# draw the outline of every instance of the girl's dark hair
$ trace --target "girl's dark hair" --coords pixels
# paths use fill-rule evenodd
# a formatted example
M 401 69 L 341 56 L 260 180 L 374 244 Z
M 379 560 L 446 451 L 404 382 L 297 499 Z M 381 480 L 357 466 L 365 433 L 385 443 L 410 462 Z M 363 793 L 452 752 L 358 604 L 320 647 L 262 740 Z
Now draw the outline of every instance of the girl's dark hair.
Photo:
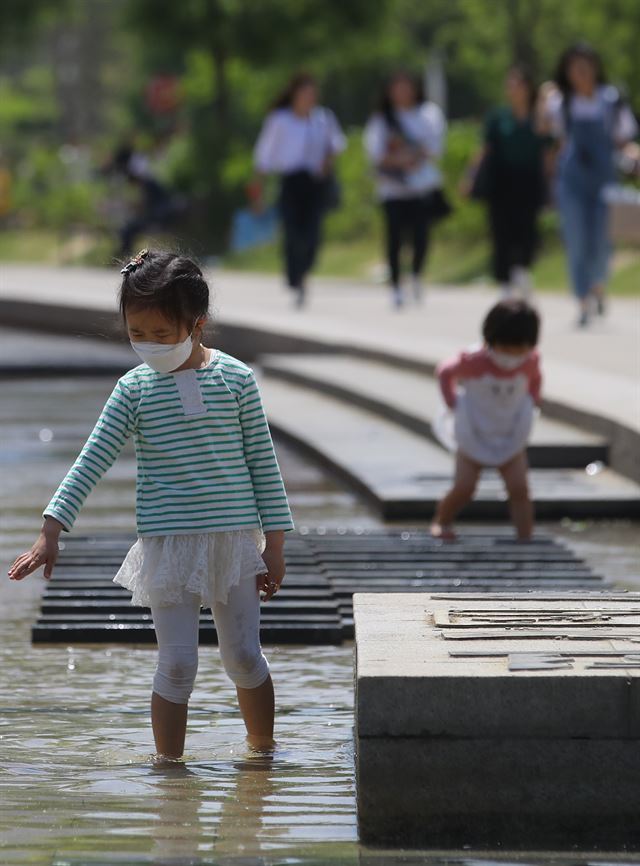
M 290 108 L 295 98 L 297 91 L 308 86 L 312 86 L 318 89 L 318 83 L 315 77 L 309 73 L 305 72 L 299 72 L 293 75 L 285 87 L 271 105 L 271 110 L 275 110 L 285 108 Z
M 199 266 L 189 258 L 174 253 L 151 250 L 144 255 L 136 257 L 132 263 L 140 262 L 123 274 L 119 295 L 119 307 L 121 315 L 126 319 L 126 311 L 132 308 L 158 310 L 170 321 L 191 327 L 196 320 L 208 314 L 209 306 L 209 290 L 208 285 Z
M 405 70 L 396 70 L 387 78 L 382 89 L 378 106 L 378 110 L 383 116 L 388 126 L 393 129 L 397 129 L 399 125 L 395 114 L 395 110 L 391 100 L 390 92 L 394 83 L 399 80 L 406 80 L 413 86 L 415 97 L 415 102 L 417 106 L 425 101 L 425 95 L 423 83 L 419 76 L 413 74 Z
M 538 96 L 538 85 L 532 70 L 527 64 L 519 62 L 511 65 L 508 70 L 508 75 L 514 74 L 519 77 L 528 90 L 528 103 L 530 112 L 534 110 Z
M 535 346 L 538 341 L 540 325 L 540 319 L 536 310 L 525 301 L 517 299 L 507 299 L 499 302 L 490 309 L 484 320 L 482 328 L 482 334 L 489 347 L 498 344 L 514 346 Z
M 589 61 L 594 67 L 596 83 L 601 84 L 606 83 L 606 78 L 602 60 L 600 54 L 587 43 L 581 42 L 569 46 L 561 55 L 558 62 L 554 78 L 556 83 L 563 94 L 568 96 L 572 91 L 572 86 L 569 80 L 568 73 L 569 66 L 572 60 L 579 58 Z

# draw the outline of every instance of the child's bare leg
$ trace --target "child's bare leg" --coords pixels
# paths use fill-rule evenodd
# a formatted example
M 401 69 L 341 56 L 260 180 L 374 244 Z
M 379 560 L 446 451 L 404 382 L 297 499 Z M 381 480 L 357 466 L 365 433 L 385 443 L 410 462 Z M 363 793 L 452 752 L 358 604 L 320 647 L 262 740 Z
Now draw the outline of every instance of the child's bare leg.
M 256 688 L 246 688 L 236 687 L 239 705 L 247 732 L 247 739 L 251 746 L 258 749 L 271 747 L 273 743 L 275 702 L 273 684 L 270 674 L 264 682 Z
M 151 707 L 152 725 L 157 754 L 172 758 L 180 758 L 183 754 L 186 735 L 188 704 L 182 704 L 174 703 L 164 698 L 155 692 L 152 692 Z
M 473 497 L 482 467 L 459 451 L 456 456 L 456 463 L 454 483 L 451 489 L 439 503 L 431 530 L 433 535 L 438 536 L 451 535 L 451 527 L 458 513 Z
M 526 452 L 522 451 L 499 469 L 505 484 L 509 498 L 509 506 L 512 520 L 516 529 L 518 540 L 529 540 L 533 532 L 534 519 L 533 506 L 530 498 L 527 479 L 528 465 Z

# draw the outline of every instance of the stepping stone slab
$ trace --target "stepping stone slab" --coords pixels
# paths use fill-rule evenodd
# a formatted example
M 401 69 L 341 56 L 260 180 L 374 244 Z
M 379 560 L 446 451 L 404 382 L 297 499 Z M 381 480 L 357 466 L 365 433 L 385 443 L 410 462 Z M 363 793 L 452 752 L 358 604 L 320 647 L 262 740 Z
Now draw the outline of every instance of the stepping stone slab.
M 264 641 L 281 640 L 303 641 L 304 628 L 310 626 L 310 641 L 333 643 L 353 638 L 352 594 L 364 589 L 373 592 L 426 592 L 454 590 L 467 593 L 482 591 L 508 591 L 545 588 L 555 590 L 602 585 L 602 579 L 594 574 L 567 548 L 542 532 L 526 544 L 515 544 L 511 536 L 478 528 L 462 535 L 455 544 L 444 545 L 423 531 L 385 529 L 361 531 L 327 530 L 320 528 L 290 535 L 287 540 L 288 574 L 279 595 L 263 606 Z M 129 545 L 118 539 L 73 537 L 66 540 L 52 580 L 45 584 L 40 616 L 33 630 L 33 642 L 62 640 L 128 642 L 140 639 L 139 622 L 151 624 L 148 607 L 131 607 L 129 591 L 111 581 Z M 144 641 L 153 640 L 145 633 Z
M 473 848 L 551 850 L 602 848 L 640 850 L 640 822 L 636 819 L 640 792 L 640 593 L 580 593 L 454 594 L 355 594 L 354 603 L 356 654 L 356 742 L 358 814 L 361 840 L 364 844 L 447 849 Z

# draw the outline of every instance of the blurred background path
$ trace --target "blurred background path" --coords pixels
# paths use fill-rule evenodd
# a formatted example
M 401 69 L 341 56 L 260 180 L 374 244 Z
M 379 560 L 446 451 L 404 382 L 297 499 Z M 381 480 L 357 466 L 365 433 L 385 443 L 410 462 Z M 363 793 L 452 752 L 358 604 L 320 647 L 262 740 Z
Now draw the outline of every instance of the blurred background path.
M 478 324 L 498 294 L 488 287 L 429 287 L 422 305 L 391 311 L 386 290 L 356 281 L 316 278 L 311 289 L 309 307 L 303 311 L 295 309 L 279 276 L 214 270 L 210 274 L 214 298 L 214 317 L 221 326 L 238 325 L 317 341 L 331 347 L 355 347 L 432 365 L 480 339 Z M 541 348 L 545 372 L 545 397 L 549 400 L 612 420 L 637 432 L 640 428 L 640 297 L 620 297 L 612 299 L 606 316 L 595 321 L 587 334 L 575 327 L 572 298 L 542 292 L 535 297 L 544 315 Z M 19 324 L 34 328 L 46 327 L 52 320 L 46 309 L 70 308 L 110 312 L 116 309 L 117 272 L 104 269 L 3 265 L 0 269 L 0 315 L 5 324 Z M 69 314 L 67 333 L 80 331 Z

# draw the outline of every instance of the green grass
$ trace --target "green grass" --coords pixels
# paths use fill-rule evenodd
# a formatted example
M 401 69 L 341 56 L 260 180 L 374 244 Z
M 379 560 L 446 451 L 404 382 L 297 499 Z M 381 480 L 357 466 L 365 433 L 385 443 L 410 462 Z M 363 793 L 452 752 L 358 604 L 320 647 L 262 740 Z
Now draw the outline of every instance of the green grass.
M 566 291 L 568 287 L 568 281 L 566 263 L 564 252 L 559 242 L 547 243 L 543 254 L 539 258 L 534 268 L 534 277 L 536 288 L 545 292 Z M 640 296 L 640 249 L 619 250 L 614 256 L 608 290 L 610 294 L 620 296 Z
M 615 270 L 610 283 L 610 290 L 612 294 L 626 296 L 640 296 L 640 251 L 634 251 L 633 260 L 626 263 L 618 269 Z
M 435 283 L 464 284 L 490 280 L 490 249 L 485 239 L 464 243 L 436 237 L 433 242 L 428 259 L 427 278 Z M 345 277 L 366 281 L 383 272 L 382 240 L 376 238 L 356 242 L 344 243 L 333 240 L 327 242 L 321 251 L 315 272 L 320 276 Z M 548 236 L 534 268 L 534 278 L 536 289 L 546 292 L 564 292 L 568 290 L 568 283 L 565 256 L 560 241 Z M 624 250 L 615 255 L 613 270 L 609 285 L 610 293 L 616 295 L 640 295 L 640 250 Z M 224 265 L 232 269 L 278 273 L 281 267 L 278 245 L 274 244 L 254 250 L 224 257 Z
M 106 265 L 112 263 L 112 242 L 103 235 L 77 245 L 52 231 L 31 229 L 19 230 L 0 230 L 0 261 L 48 264 L 77 264 Z M 427 278 L 435 283 L 467 284 L 490 278 L 490 252 L 486 238 L 463 242 L 440 236 L 435 232 L 428 260 Z M 315 271 L 318 275 L 337 278 L 343 277 L 366 281 L 378 280 L 384 272 L 383 240 L 376 231 L 370 237 L 348 242 L 330 239 L 322 247 Z M 534 279 L 537 290 L 548 292 L 565 292 L 568 288 L 564 253 L 559 238 L 548 232 L 541 253 L 534 268 Z M 609 288 L 610 294 L 622 296 L 640 296 L 640 249 L 629 249 L 616 252 Z M 227 255 L 222 262 L 230 269 L 270 273 L 278 273 L 281 268 L 279 244 L 271 244 L 250 251 Z
M 12 229 L 0 230 L 0 261 L 10 262 L 55 263 L 59 254 L 61 245 L 59 235 L 49 230 L 42 230 L 28 229 L 22 230 Z
M 345 277 L 357 279 L 370 279 L 372 272 L 379 260 L 378 252 L 379 246 L 376 239 L 348 242 L 330 241 L 322 246 L 314 272 L 319 275 L 330 277 Z M 223 260 L 224 266 L 236 270 L 246 270 L 276 273 L 282 269 L 279 244 L 271 244 L 253 250 L 226 255 Z
M 322 245 L 314 271 L 319 276 L 344 277 L 361 280 L 371 280 L 374 275 L 384 273 L 383 237 L 376 231 L 370 237 L 348 242 L 331 239 Z M 488 272 L 488 250 L 485 243 L 479 242 L 464 245 L 452 243 L 444 238 L 436 238 L 430 252 L 428 267 L 429 278 L 435 282 L 458 283 L 467 283 Z M 227 255 L 223 260 L 224 266 L 236 270 L 245 270 L 277 273 L 282 269 L 279 244 L 271 244 L 256 249 Z

